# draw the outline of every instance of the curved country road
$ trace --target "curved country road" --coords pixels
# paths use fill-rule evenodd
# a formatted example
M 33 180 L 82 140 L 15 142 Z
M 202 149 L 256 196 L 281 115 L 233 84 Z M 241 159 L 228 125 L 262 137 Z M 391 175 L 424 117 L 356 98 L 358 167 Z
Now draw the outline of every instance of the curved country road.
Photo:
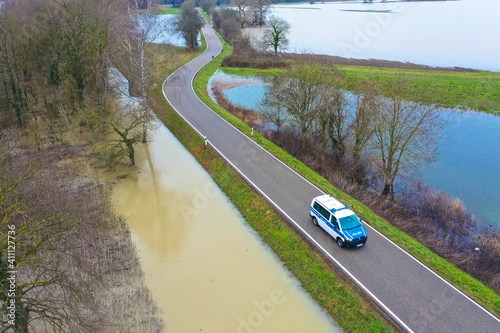
M 192 90 L 192 81 L 197 72 L 222 50 L 220 42 L 210 27 L 206 24 L 202 29 L 207 41 L 207 49 L 203 54 L 181 68 L 169 77 L 163 84 L 164 95 L 177 112 L 202 136 L 206 136 L 209 142 L 244 178 L 285 216 L 321 251 L 350 277 L 357 284 L 404 330 L 410 332 L 469 332 L 500 333 L 500 320 L 460 292 L 411 256 L 366 224 L 369 239 L 364 247 L 351 250 L 339 248 L 336 243 L 326 232 L 312 224 L 309 215 L 309 205 L 313 197 L 323 194 L 320 190 L 286 166 L 224 120 L 201 102 Z

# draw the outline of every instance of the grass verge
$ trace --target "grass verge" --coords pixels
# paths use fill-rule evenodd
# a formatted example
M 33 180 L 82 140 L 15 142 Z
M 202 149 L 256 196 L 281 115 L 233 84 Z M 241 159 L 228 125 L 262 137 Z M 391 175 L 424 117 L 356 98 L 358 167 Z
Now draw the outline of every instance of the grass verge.
M 194 81 L 194 90 L 201 100 L 213 110 L 290 167 L 327 193 L 330 193 L 355 210 L 358 215 L 372 226 L 411 254 L 438 274 L 496 315 L 500 317 L 500 295 L 493 290 L 464 272 L 449 262 L 434 253 L 410 236 L 394 227 L 388 222 L 374 213 L 366 206 L 336 188 L 321 176 L 258 133 L 251 136 L 251 128 L 242 121 L 224 110 L 211 100 L 207 93 L 208 78 L 221 66 L 223 57 L 219 55 L 199 72 Z M 232 49 L 223 43 L 224 50 L 223 55 L 227 56 L 231 54 Z M 243 72 L 247 74 L 256 74 L 259 70 L 244 69 Z

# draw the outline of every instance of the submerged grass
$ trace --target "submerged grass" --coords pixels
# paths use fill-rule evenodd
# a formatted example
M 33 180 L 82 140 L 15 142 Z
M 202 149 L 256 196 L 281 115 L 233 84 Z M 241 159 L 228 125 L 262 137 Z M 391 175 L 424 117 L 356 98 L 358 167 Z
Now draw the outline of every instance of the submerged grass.
M 280 148 L 257 132 L 251 137 L 251 128 L 242 121 L 221 108 L 211 100 L 207 93 L 208 80 L 222 64 L 222 59 L 220 55 L 199 72 L 194 81 L 194 89 L 201 100 L 213 110 L 290 167 L 327 193 L 330 193 L 354 209 L 359 216 L 380 232 L 389 238 L 448 281 L 496 315 L 500 317 L 500 295 L 493 290 L 433 252 L 410 236 L 396 228 L 384 219 L 378 216 L 370 209 L 350 196 L 342 192 L 321 176 Z M 268 72 L 268 70 L 246 69 L 228 69 L 223 70 L 232 74 L 241 73 L 248 75 L 257 75 Z M 230 47 L 224 46 L 224 55 L 228 55 L 233 51 Z M 279 73 L 283 70 L 273 69 L 270 73 Z M 465 73 L 457 73 L 456 77 L 466 76 Z M 446 77 L 447 73 L 439 73 L 435 75 L 442 75 Z M 398 70 L 389 69 L 390 73 Z M 482 75 L 476 73 L 468 75 Z M 486 76 L 491 74 L 482 73 Z

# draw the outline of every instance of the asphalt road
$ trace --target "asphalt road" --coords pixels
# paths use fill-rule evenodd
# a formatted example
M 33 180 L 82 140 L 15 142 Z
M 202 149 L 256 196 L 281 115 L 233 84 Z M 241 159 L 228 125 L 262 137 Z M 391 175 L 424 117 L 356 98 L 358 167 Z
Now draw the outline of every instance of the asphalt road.
M 474 302 L 425 266 L 366 224 L 368 239 L 366 245 L 358 249 L 341 249 L 331 237 L 320 228 L 313 225 L 308 214 L 311 200 L 322 192 L 267 152 L 216 114 L 199 100 L 192 88 L 192 81 L 196 73 L 215 56 L 220 53 L 222 47 L 211 28 L 206 25 L 202 28 L 208 43 L 207 49 L 203 54 L 174 73 L 163 84 L 164 95 L 177 112 L 202 136 L 206 136 L 210 144 L 255 188 L 284 215 L 331 260 L 339 267 L 375 301 L 404 330 L 411 332 L 500 332 L 500 320 Z

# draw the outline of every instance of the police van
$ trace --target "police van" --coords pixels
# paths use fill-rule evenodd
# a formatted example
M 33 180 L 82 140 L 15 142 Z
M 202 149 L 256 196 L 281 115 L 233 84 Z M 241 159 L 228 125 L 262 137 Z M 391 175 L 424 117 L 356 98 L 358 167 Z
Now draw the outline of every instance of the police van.
M 348 246 L 349 247 L 361 247 L 367 242 L 367 233 L 359 218 L 356 215 L 350 208 L 328 194 L 316 197 L 312 200 L 310 210 L 310 215 L 314 224 L 321 227 L 335 239 L 340 247 Z

